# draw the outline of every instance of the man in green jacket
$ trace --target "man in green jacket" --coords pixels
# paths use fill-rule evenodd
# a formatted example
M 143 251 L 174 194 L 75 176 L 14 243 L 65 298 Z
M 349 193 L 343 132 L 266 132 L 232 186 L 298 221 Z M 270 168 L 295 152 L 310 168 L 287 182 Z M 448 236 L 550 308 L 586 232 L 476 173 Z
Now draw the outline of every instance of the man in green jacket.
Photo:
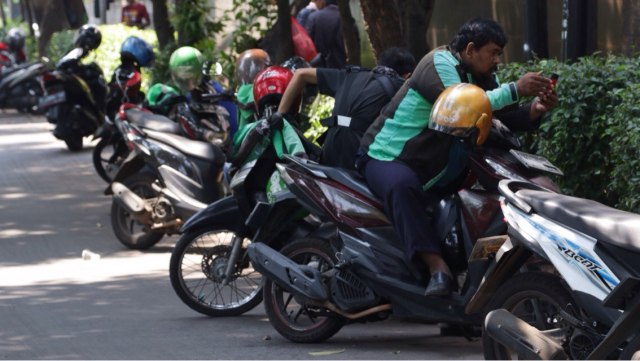
M 514 83 L 500 84 L 494 72 L 499 63 L 507 38 L 499 24 L 490 19 L 476 18 L 465 23 L 448 46 L 438 48 L 423 57 L 410 78 L 405 83 L 363 136 L 360 149 L 361 155 L 357 160 L 357 167 L 366 179 L 373 192 L 383 200 L 385 209 L 403 243 L 407 262 L 419 260 L 426 264 L 432 276 L 426 290 L 425 295 L 447 295 L 456 288 L 448 266 L 441 256 L 439 242 L 426 209 L 429 204 L 438 201 L 461 177 L 466 166 L 467 156 L 473 144 L 432 129 L 428 125 L 433 104 L 441 93 L 448 87 L 461 83 L 475 84 L 485 91 L 494 115 L 499 115 L 498 110 L 511 106 L 516 108 L 504 117 L 523 129 L 535 127 L 543 113 L 552 109 L 557 103 L 557 97 L 553 91 L 551 81 L 538 73 L 527 73 Z M 522 107 L 517 107 L 518 99 L 528 96 L 537 96 L 533 102 Z

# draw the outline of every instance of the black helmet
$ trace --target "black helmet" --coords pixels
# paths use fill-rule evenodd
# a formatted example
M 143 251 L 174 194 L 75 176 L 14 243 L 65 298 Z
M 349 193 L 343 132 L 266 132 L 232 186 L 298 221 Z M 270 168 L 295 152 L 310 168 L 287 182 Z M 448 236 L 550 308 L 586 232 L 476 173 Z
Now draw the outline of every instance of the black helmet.
M 17 28 L 13 28 L 8 31 L 6 36 L 5 41 L 11 51 L 15 52 L 19 52 L 24 47 L 25 41 L 25 34 L 21 29 Z
M 100 30 L 94 25 L 90 24 L 86 24 L 79 29 L 77 36 L 74 43 L 76 47 L 80 47 L 86 50 L 93 50 L 99 47 L 101 43 L 102 37 Z
M 285 61 L 280 65 L 292 71 L 290 72 L 294 72 L 298 69 L 305 68 L 309 68 L 312 66 L 305 59 L 299 56 L 293 56 Z

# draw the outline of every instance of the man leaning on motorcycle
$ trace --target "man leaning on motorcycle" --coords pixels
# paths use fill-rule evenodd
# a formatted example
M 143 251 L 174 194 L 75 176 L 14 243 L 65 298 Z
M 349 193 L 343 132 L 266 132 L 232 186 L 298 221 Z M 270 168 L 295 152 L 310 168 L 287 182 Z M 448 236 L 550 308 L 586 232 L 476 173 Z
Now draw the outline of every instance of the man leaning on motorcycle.
M 557 105 L 557 98 L 550 80 L 538 73 L 527 73 L 515 82 L 500 85 L 495 74 L 507 38 L 501 26 L 491 19 L 473 18 L 463 25 L 448 46 L 438 47 L 423 57 L 410 77 L 366 132 L 361 143 L 357 167 L 375 194 L 382 199 L 386 213 L 403 242 L 406 261 L 420 260 L 428 267 L 431 277 L 424 295 L 444 296 L 449 294 L 456 288 L 448 266 L 442 257 L 440 247 L 427 209 L 453 190 L 464 180 L 467 156 L 472 147 L 483 142 L 480 135 L 488 133 L 492 113 L 515 130 L 536 130 L 541 116 Z M 460 83 L 472 83 L 484 91 L 474 92 L 475 87 L 462 87 L 446 95 L 449 103 L 441 107 L 448 114 L 435 122 L 430 116 L 435 101 L 445 89 Z M 489 117 L 488 121 L 480 119 L 461 119 L 458 115 L 466 111 Z M 517 106 L 519 98 L 537 96 L 531 103 Z M 451 111 L 452 107 L 461 111 Z

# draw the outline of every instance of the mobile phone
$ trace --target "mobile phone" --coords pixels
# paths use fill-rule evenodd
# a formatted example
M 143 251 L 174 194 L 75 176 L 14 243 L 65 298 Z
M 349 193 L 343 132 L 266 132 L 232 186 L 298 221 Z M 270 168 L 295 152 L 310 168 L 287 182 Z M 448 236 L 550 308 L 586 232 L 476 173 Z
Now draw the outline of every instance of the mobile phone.
M 559 74 L 555 73 L 551 73 L 550 78 L 554 87 L 555 87 L 559 78 Z

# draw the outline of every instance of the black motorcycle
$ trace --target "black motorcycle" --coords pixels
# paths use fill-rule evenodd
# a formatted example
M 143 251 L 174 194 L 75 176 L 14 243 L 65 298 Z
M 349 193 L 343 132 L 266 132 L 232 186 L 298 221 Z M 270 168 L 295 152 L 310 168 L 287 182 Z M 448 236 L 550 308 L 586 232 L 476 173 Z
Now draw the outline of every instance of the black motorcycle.
M 25 64 L 16 65 L 2 69 L 0 73 L 0 109 L 15 109 L 23 113 L 40 114 L 42 109 L 38 106 L 38 102 L 44 91 L 40 80 L 43 73 L 47 72 L 47 64 L 38 61 Z
M 106 98 L 108 90 L 101 68 L 94 62 L 87 64 L 80 62 L 93 48 L 77 47 L 69 52 L 58 61 L 54 70 L 44 73 L 43 78 L 46 94 L 40 99 L 38 107 L 46 112 L 46 117 L 49 122 L 55 124 L 53 133 L 55 137 L 65 142 L 69 150 L 76 151 L 83 149 L 83 137 L 91 135 L 104 123 L 105 114 L 104 113 Z
M 508 178 L 525 179 L 557 189 L 544 172 L 557 170 L 546 161 L 513 149 L 519 146 L 516 137 L 494 119 L 490 140 L 471 156 L 469 179 L 460 191 L 441 200 L 439 204 L 428 211 L 433 214 L 434 227 L 440 240 L 444 258 L 454 274 L 460 290 L 448 297 L 424 296 L 430 273 L 421 262 L 406 264 L 401 243 L 384 213 L 381 201 L 371 193 L 364 180 L 351 171 L 324 166 L 291 156 L 287 165 L 279 167 L 281 175 L 288 187 L 307 210 L 321 219 L 338 224 L 338 234 L 328 240 L 308 237 L 287 245 L 279 252 L 262 243 L 251 243 L 248 251 L 253 267 L 268 278 L 264 287 L 265 309 L 271 323 L 280 334 L 293 342 L 319 342 L 331 337 L 346 323 L 384 320 L 391 315 L 422 320 L 428 322 L 480 326 L 483 313 L 465 314 L 465 306 L 474 294 L 491 262 L 490 254 L 505 241 L 506 226 L 499 205 L 498 180 Z
M 181 228 L 182 235 L 173 250 L 170 263 L 170 278 L 174 291 L 187 306 L 200 313 L 210 316 L 234 316 L 242 314 L 256 307 L 262 301 L 261 276 L 250 265 L 246 252 L 249 241 L 266 243 L 277 249 L 294 239 L 306 236 L 328 237 L 332 233 L 333 225 L 323 225 L 312 218 L 306 217 L 307 213 L 288 190 L 279 186 L 276 164 L 280 161 L 268 135 L 271 126 L 267 120 L 274 108 L 268 106 L 256 129 L 260 129 L 244 139 L 234 159 L 230 189 L 232 194 L 221 199 L 192 216 Z M 307 154 L 311 157 L 317 157 L 319 150 L 299 133 Z M 260 154 L 256 159 L 250 159 L 250 154 Z

